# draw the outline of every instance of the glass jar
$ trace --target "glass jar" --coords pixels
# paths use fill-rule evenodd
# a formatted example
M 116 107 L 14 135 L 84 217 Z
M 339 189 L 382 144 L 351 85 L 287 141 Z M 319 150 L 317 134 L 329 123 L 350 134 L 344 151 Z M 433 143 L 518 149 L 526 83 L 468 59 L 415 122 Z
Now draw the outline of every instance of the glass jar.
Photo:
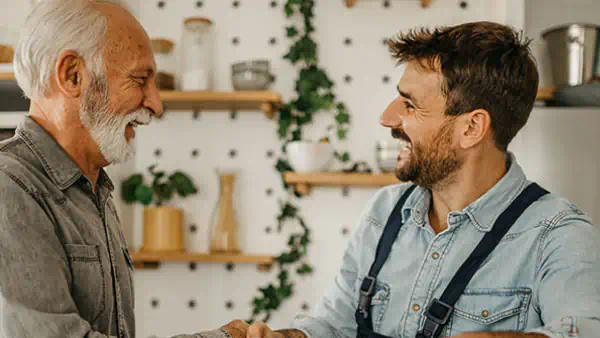
M 158 38 L 151 40 L 152 48 L 156 62 L 157 67 L 156 82 L 157 88 L 160 90 L 175 90 L 175 63 L 172 51 L 173 51 L 174 43 L 167 39 Z
M 186 91 L 213 90 L 214 51 L 215 35 L 214 37 L 213 23 L 210 19 L 203 17 L 191 17 L 186 19 L 185 18 L 182 41 L 182 52 L 183 68 L 181 71 L 181 88 Z

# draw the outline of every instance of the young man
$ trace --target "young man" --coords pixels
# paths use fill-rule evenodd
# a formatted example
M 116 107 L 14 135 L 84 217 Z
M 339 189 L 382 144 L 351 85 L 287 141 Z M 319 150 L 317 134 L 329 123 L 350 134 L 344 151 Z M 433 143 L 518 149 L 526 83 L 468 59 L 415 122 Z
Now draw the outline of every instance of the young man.
M 339 273 L 320 302 L 314 316 L 298 316 L 289 329 L 273 331 L 263 323 L 248 324 L 235 320 L 220 329 L 233 337 L 343 337 L 352 338 L 415 337 L 508 338 L 531 337 L 597 337 L 600 330 L 600 233 L 576 206 L 528 181 L 515 156 L 507 150 L 508 144 L 527 121 L 534 103 L 538 87 L 538 72 L 526 40 L 504 25 L 487 22 L 475 22 L 447 28 L 413 31 L 391 40 L 389 46 L 398 62 L 407 66 L 398 86 L 399 95 L 382 114 L 381 122 L 404 146 L 399 155 L 396 174 L 403 183 L 381 189 L 366 206 L 345 252 Z

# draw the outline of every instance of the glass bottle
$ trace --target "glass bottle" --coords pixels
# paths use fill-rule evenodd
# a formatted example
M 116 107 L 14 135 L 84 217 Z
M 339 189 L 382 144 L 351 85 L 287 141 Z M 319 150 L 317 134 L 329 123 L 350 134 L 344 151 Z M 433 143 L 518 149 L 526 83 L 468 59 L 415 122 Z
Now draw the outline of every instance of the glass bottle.
M 212 90 L 213 86 L 213 82 L 214 56 L 213 58 L 215 39 L 213 27 L 213 23 L 210 19 L 203 17 L 191 17 L 186 19 L 185 18 L 182 41 L 182 57 L 183 59 L 180 79 L 181 87 L 184 91 L 193 91 Z
M 219 198 L 212 217 L 211 226 L 210 253 L 221 253 L 236 254 L 240 253 L 238 242 L 238 223 L 233 201 L 234 189 L 237 174 L 235 170 L 216 169 L 219 179 L 220 189 Z

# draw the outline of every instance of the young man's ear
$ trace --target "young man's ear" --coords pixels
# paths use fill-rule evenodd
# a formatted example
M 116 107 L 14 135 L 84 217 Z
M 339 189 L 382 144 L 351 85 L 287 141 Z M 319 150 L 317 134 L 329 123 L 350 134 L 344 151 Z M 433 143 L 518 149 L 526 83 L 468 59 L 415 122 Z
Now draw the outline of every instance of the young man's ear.
M 477 109 L 469 113 L 464 114 L 461 132 L 460 145 L 463 149 L 470 148 L 480 143 L 486 136 L 491 127 L 491 118 L 488 112 L 482 109 Z
M 80 96 L 82 92 L 82 83 L 85 67 L 83 60 L 77 52 L 70 50 L 61 52 L 57 60 L 56 67 L 56 83 L 60 91 L 65 95 L 69 97 L 76 98 Z

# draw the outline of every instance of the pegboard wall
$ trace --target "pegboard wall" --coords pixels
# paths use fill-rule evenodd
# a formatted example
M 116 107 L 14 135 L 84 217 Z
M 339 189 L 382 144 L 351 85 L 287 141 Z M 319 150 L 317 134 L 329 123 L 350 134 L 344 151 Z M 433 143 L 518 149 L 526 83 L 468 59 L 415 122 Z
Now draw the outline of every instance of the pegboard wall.
M 240 246 L 244 252 L 256 254 L 277 254 L 283 250 L 289 234 L 297 225 L 287 224 L 282 233 L 277 233 L 275 219 L 278 212 L 278 200 L 286 198 L 279 175 L 273 168 L 274 162 L 281 152 L 275 124 L 259 112 L 228 113 L 203 111 L 195 118 L 192 112 L 167 112 L 166 117 L 145 128 L 138 128 L 136 166 L 139 171 L 154 163 L 166 170 L 183 169 L 190 173 L 199 186 L 199 195 L 177 203 L 185 210 L 186 225 L 185 242 L 187 250 L 204 252 L 208 250 L 210 216 L 218 198 L 219 189 L 215 169 L 221 167 L 235 168 L 239 173 L 235 188 L 236 211 L 240 226 Z M 395 86 L 403 69 L 395 68 L 387 50 L 386 39 L 403 29 L 426 24 L 452 24 L 474 20 L 499 20 L 496 7 L 491 7 L 488 1 L 434 1 L 431 7 L 422 9 L 419 1 L 361 1 L 350 10 L 337 0 L 318 0 L 315 10 L 320 61 L 336 85 L 336 93 L 349 108 L 354 123 L 346 142 L 336 144 L 338 149 L 350 151 L 354 160 L 365 160 L 376 170 L 374 153 L 376 140 L 390 138 L 390 132 L 378 125 L 379 115 L 396 94 Z M 259 273 L 254 265 L 237 265 L 228 269 L 224 264 L 162 264 L 159 270 L 139 270 L 135 272 L 137 326 L 140 337 L 153 335 L 164 336 L 218 327 L 235 318 L 249 318 L 250 302 L 258 287 L 275 278 L 277 271 Z M 286 99 L 292 95 L 297 72 L 283 57 L 290 44 L 284 33 L 289 23 L 283 12 L 284 0 L 208 0 L 200 1 L 159 1 L 141 1 L 136 4 L 139 18 L 151 38 L 166 37 L 176 42 L 175 55 L 180 56 L 184 18 L 191 16 L 206 16 L 214 22 L 215 46 L 215 86 L 217 90 L 232 90 L 230 67 L 233 62 L 259 58 L 270 60 L 276 80 L 272 87 Z M 357 216 L 375 189 L 316 188 L 311 195 L 298 201 L 302 213 L 313 232 L 309 258 L 316 272 L 304 280 L 296 278 L 296 293 L 269 322 L 275 327 L 285 327 L 295 314 L 310 312 L 337 270 L 346 242 Z M 332 115 L 322 114 L 308 131 L 307 139 L 322 136 L 332 119 Z M 141 207 L 135 207 L 133 237 L 137 247 L 141 242 Z
M 165 117 L 137 130 L 137 154 L 135 160 L 127 164 L 109 167 L 109 173 L 117 185 L 130 173 L 142 171 L 154 163 L 166 171 L 183 170 L 193 178 L 199 189 L 199 194 L 184 200 L 176 199 L 174 203 L 185 210 L 185 246 L 188 251 L 207 252 L 210 218 L 217 202 L 219 191 L 216 168 L 228 168 L 238 171 L 234 200 L 239 223 L 240 245 L 244 253 L 277 255 L 284 249 L 289 234 L 295 230 L 295 224 L 287 224 L 280 234 L 275 228 L 279 200 L 286 198 L 279 175 L 272 166 L 281 152 L 274 121 L 269 120 L 260 112 L 167 112 Z M 348 106 L 353 122 L 347 141 L 340 143 L 332 137 L 337 149 L 351 151 L 352 159 L 367 161 L 376 172 L 375 141 L 390 138 L 390 132 L 379 125 L 379 115 L 396 94 L 395 86 L 401 75 L 402 67 L 395 68 L 383 41 L 401 30 L 424 25 L 449 25 L 478 20 L 487 20 L 511 24 L 523 29 L 524 6 L 520 0 L 434 0 L 429 8 L 422 9 L 418 0 L 359 0 L 354 8 L 346 8 L 341 0 L 318 0 L 315 10 L 320 62 L 335 83 L 335 93 Z M 138 337 L 167 336 L 216 328 L 236 318 L 249 318 L 251 300 L 258 288 L 275 279 L 277 271 L 258 272 L 255 265 L 236 265 L 193 263 L 166 263 L 157 270 L 137 270 L 135 274 L 136 312 Z M 233 62 L 259 58 L 269 60 L 276 79 L 271 89 L 280 92 L 285 99 L 292 97 L 297 71 L 282 56 L 288 51 L 289 41 L 284 34 L 289 22 L 282 13 L 285 0 L 128 0 L 131 7 L 151 38 L 168 38 L 176 42 L 175 53 L 179 53 L 184 18 L 192 16 L 204 16 L 213 20 L 216 37 L 215 90 L 232 90 L 230 67 Z M 598 138 L 593 127 L 600 122 L 598 111 L 591 109 L 564 110 L 537 107 L 529 124 L 513 143 L 512 147 L 531 179 L 538 180 L 552 191 L 564 194 L 592 214 L 600 201 L 598 173 L 600 160 L 597 154 Z M 337 272 L 342 255 L 358 215 L 375 190 L 367 188 L 315 188 L 311 195 L 296 202 L 313 233 L 308 260 L 315 266 L 315 273 L 306 278 L 292 277 L 296 281 L 295 296 L 286 302 L 270 321 L 272 328 L 284 328 L 297 313 L 309 313 Z M 125 232 L 133 250 L 140 248 L 142 235 L 142 207 L 122 204 L 117 200 Z M 305 138 L 321 137 L 332 120 L 332 115 L 320 114 Z

